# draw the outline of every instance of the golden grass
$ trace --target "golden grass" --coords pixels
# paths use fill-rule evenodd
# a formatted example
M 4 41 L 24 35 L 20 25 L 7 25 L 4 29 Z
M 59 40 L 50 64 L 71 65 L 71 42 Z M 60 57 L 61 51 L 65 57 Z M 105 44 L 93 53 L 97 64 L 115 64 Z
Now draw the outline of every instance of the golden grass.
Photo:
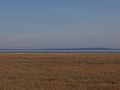
M 0 54 L 0 90 L 120 90 L 120 54 Z

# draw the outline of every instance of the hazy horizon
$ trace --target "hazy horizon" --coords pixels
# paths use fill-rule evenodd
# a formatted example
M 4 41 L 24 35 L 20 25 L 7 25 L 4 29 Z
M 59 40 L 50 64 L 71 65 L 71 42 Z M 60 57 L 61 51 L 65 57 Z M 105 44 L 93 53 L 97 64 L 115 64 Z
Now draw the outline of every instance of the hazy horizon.
M 73 47 L 75 46 L 71 47 L 68 46 L 64 47 L 66 46 L 61 47 L 51 46 L 53 47 L 48 46 L 50 47 L 46 47 L 42 46 L 44 47 L 41 46 L 39 47 L 29 47 L 25 48 L 27 47 L 19 48 L 20 47 L 14 48 L 16 47 L 10 48 L 0 48 L 0 50 L 15 50 L 13 49 L 18 50 L 16 49 L 20 50 L 19 49 L 23 50 L 21 49 L 26 50 L 33 50 L 31 49 L 35 50 L 33 49 L 38 50 L 36 49 L 40 50 L 39 49 L 43 50 L 42 49 L 44 50 L 47 49 L 45 50 L 49 49 L 47 50 L 51 49 L 52 50 L 57 49 L 55 50 L 64 49 L 62 50 L 66 49 L 70 50 L 71 49 L 75 50 L 78 49 L 84 49 L 88 50 L 86 49 L 90 50 L 88 49 L 94 50 L 94 49 L 98 50 L 102 49 L 100 50 L 106 50 L 106 49 L 110 50 L 108 49 L 113 50 L 111 49 L 115 50 L 113 49 L 118 50 L 120 50 L 120 48 L 116 47 L 117 48 L 105 47 Z
M 95 47 L 116 48 L 120 48 L 120 1 L 118 0 L 1 0 L 0 3 L 0 49 L 4 48 L 13 48 L 11 49 L 18 48 L 57 48 L 70 48 L 91 48 Z

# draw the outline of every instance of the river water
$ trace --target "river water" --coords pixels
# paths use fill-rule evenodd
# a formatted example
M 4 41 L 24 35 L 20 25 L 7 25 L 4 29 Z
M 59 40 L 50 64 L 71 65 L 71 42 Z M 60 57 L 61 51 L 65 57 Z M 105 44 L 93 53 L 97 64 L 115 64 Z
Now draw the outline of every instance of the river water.
M 59 50 L 55 49 L 51 50 L 53 49 L 50 49 L 46 50 L 48 49 L 43 50 L 45 49 L 7 49 L 9 50 L 6 49 L 4 50 L 0 50 L 0 53 L 120 53 L 120 50 L 78 50 L 80 49 L 76 50 L 78 49 L 72 50 L 66 49 L 68 50 L 63 50 L 57 49 Z

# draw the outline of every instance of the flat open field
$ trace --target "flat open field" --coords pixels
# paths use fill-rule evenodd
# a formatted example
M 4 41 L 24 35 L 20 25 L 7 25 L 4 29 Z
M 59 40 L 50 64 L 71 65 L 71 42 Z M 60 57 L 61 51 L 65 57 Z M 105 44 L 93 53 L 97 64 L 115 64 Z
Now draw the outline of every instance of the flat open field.
M 0 54 L 0 90 L 120 90 L 120 54 Z

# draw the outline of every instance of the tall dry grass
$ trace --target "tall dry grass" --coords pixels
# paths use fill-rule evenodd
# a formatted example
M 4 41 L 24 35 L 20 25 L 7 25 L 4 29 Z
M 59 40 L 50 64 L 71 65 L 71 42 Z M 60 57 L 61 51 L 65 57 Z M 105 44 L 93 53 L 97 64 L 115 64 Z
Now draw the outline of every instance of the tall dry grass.
M 120 90 L 120 54 L 0 54 L 0 90 Z

